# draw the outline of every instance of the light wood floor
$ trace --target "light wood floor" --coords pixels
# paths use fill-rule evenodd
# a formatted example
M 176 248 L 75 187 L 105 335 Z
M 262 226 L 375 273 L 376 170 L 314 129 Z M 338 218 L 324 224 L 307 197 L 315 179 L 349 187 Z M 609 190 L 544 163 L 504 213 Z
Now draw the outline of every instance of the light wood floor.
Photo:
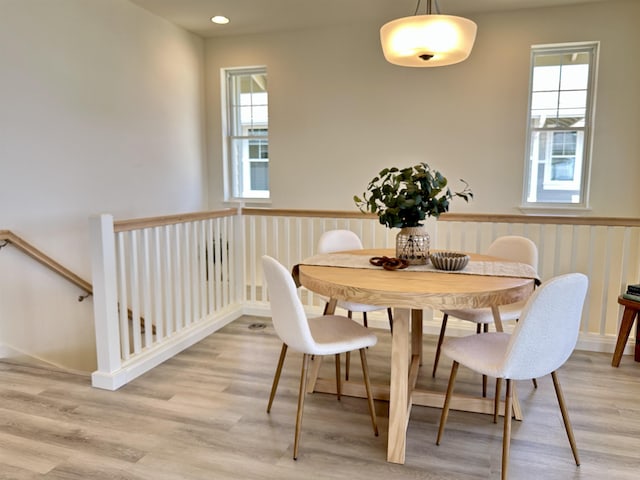
M 435 445 L 440 409 L 419 407 L 412 408 L 405 466 L 386 463 L 387 403 L 377 402 L 381 435 L 376 438 L 372 433 L 365 400 L 317 394 L 307 396 L 299 461 L 291 460 L 296 398 L 301 355 L 290 353 L 271 415 L 265 412 L 270 385 L 280 346 L 268 319 L 244 317 L 114 393 L 92 388 L 88 378 L 29 366 L 0 362 L 0 479 L 24 480 L 39 479 L 139 479 L 158 480 L 181 479 L 451 479 L 460 480 L 500 478 L 501 426 L 492 424 L 490 416 L 452 411 L 442 445 Z M 611 355 L 576 352 L 559 374 L 572 420 L 583 466 L 575 467 L 562 424 L 550 378 L 539 379 L 536 391 L 529 381 L 517 383 L 525 417 L 524 422 L 514 422 L 510 476 L 515 480 L 638 479 L 640 474 L 640 364 L 625 356 L 619 369 L 610 367 Z M 388 382 L 389 333 L 379 330 L 379 344 L 368 351 L 373 382 Z M 460 367 L 458 391 L 480 392 L 480 377 Z M 420 383 L 428 386 L 435 338 L 425 336 L 425 366 Z M 451 364 L 444 360 L 435 383 L 444 390 Z M 357 356 L 353 359 L 352 376 L 361 375 Z M 322 366 L 328 376 L 333 372 L 332 361 Z M 250 329 L 253 323 L 267 323 L 266 328 Z

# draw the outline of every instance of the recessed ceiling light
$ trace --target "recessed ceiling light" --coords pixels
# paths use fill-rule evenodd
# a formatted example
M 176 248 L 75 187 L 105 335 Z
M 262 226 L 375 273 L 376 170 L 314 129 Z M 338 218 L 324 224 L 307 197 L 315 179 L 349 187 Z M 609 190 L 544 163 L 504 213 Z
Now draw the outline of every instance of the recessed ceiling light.
M 218 24 L 225 24 L 229 23 L 230 20 L 227 17 L 219 15 L 215 15 L 217 16 L 213 16 L 211 19 L 212 22 Z

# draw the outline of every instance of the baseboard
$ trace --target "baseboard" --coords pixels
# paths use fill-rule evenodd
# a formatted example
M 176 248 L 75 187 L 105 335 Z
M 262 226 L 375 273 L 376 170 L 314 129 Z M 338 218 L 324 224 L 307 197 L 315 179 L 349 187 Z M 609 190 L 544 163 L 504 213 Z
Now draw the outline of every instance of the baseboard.
M 613 354 L 617 338 L 613 335 L 599 335 L 580 332 L 578 340 L 576 350 Z M 424 316 L 423 333 L 431 335 L 439 335 L 442 317 L 440 312 L 424 309 Z M 463 336 L 475 333 L 475 324 L 465 321 L 461 321 L 454 318 L 450 318 L 447 325 L 447 336 Z M 243 306 L 243 314 L 270 317 L 271 314 L 268 303 L 261 302 Z M 369 327 L 385 330 L 389 328 L 386 312 L 372 312 L 367 315 Z M 318 307 L 311 307 L 305 306 L 305 311 L 309 316 L 322 315 L 322 309 Z M 623 354 L 633 354 L 635 346 L 634 341 L 628 341 Z M 359 321 L 358 314 L 354 314 L 354 319 Z M 504 329 L 513 328 L 507 324 Z
M 72 369 L 35 355 L 30 354 L 18 348 L 4 344 L 0 344 L 0 360 L 12 363 L 63 372 L 75 375 L 85 376 L 89 376 L 91 372 L 82 370 Z
M 95 371 L 91 376 L 93 387 L 114 391 L 148 371 L 230 323 L 241 316 L 243 312 L 242 308 L 239 306 L 202 321 L 181 331 L 170 339 L 149 349 L 126 362 L 117 370 L 110 372 Z

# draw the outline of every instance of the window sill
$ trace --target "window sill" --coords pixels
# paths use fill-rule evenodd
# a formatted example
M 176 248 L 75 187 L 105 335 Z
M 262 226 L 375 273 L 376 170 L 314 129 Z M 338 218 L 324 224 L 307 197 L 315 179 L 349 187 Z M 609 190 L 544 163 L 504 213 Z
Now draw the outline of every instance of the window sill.
M 517 208 L 524 214 L 539 215 L 561 215 L 574 216 L 587 215 L 592 211 L 590 207 L 578 206 L 573 207 L 565 205 L 560 206 L 542 205 L 538 206 L 526 205 L 521 205 Z
M 235 199 L 226 200 L 224 203 L 225 206 L 234 208 L 239 207 L 262 207 L 267 206 L 272 204 L 272 200 L 269 198 L 237 198 Z

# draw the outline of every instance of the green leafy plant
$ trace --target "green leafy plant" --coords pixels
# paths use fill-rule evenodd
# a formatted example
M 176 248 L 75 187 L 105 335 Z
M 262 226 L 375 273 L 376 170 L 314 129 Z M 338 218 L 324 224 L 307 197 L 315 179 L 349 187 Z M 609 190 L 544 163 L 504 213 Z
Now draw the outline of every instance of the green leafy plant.
M 447 187 L 447 179 L 438 170 L 432 170 L 427 163 L 423 162 L 415 166 L 399 169 L 395 167 L 382 169 L 379 174 L 370 181 L 362 197 L 354 196 L 354 201 L 359 209 L 364 213 L 370 212 L 378 215 L 380 223 L 390 228 L 398 228 L 422 226 L 425 218 L 431 216 L 437 218 L 440 214 L 448 211 L 450 200 L 457 196 L 468 202 L 474 196 L 467 182 L 461 179 L 464 185 L 463 191 L 453 192 Z

